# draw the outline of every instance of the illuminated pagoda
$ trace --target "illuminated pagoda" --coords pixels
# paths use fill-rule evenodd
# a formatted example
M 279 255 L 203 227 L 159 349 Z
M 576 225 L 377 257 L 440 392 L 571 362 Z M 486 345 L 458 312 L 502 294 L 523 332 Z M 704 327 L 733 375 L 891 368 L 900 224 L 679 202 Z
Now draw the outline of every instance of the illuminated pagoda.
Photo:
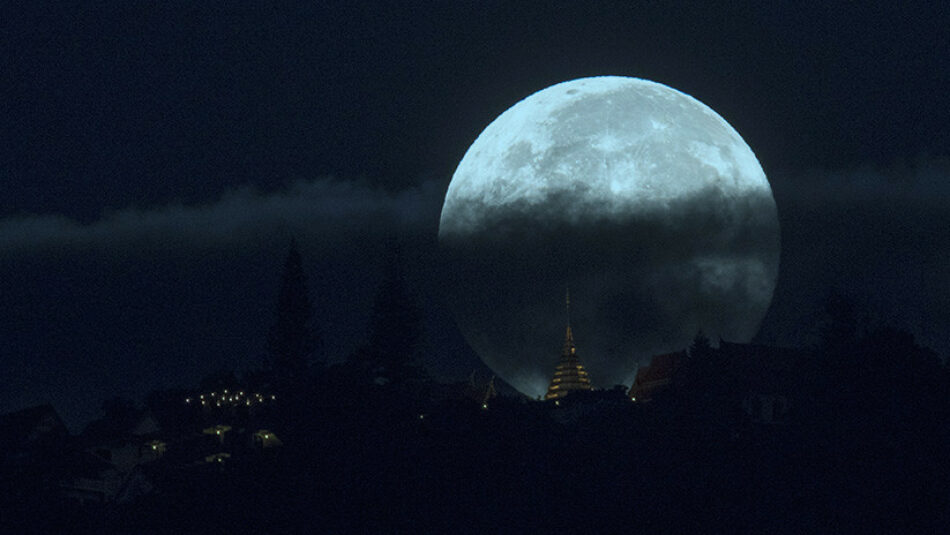
M 577 355 L 570 320 L 570 300 L 568 291 L 566 302 L 568 316 L 565 340 L 561 356 L 548 389 L 545 399 L 550 400 L 556 400 L 562 398 L 572 391 L 592 389 L 588 373 L 584 368 Z

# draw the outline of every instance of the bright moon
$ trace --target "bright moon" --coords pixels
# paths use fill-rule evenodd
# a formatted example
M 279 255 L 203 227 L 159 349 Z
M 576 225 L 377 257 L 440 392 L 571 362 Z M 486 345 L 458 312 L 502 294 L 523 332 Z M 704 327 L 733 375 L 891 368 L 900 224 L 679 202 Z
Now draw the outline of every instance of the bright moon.
M 511 107 L 485 128 L 465 154 L 450 183 L 442 211 L 439 234 L 454 285 L 449 303 L 466 338 L 490 369 L 532 398 L 544 392 L 557 361 L 565 319 L 560 296 L 568 284 L 572 293 L 572 321 L 579 354 L 598 388 L 629 383 L 638 363 L 657 353 L 683 349 L 698 330 L 738 342 L 752 338 L 770 302 L 778 266 L 778 223 L 770 186 L 752 150 L 723 118 L 696 99 L 664 85 L 641 79 L 609 76 L 572 80 L 543 89 Z

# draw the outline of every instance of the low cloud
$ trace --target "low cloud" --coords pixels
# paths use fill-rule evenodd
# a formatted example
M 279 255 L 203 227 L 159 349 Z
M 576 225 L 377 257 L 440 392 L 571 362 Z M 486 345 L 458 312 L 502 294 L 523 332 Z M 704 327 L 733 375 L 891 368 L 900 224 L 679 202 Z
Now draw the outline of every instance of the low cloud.
M 849 169 L 829 170 L 816 169 L 792 175 L 779 173 L 771 181 L 777 200 L 792 204 L 791 208 L 797 208 L 857 205 L 870 205 L 893 206 L 904 203 L 927 209 L 933 208 L 944 209 L 950 199 L 950 158 L 919 158 L 912 163 L 898 162 L 886 167 L 864 166 Z
M 0 220 L 0 252 L 18 252 L 107 248 L 111 249 L 144 244 L 153 247 L 228 247 L 257 242 L 276 236 L 319 235 L 328 240 L 343 238 L 360 232 L 412 232 L 428 229 L 435 233 L 444 187 L 432 180 L 415 187 L 397 192 L 390 192 L 359 181 L 345 181 L 325 178 L 296 182 L 282 190 L 264 193 L 249 187 L 243 187 L 225 193 L 216 202 L 200 205 L 174 204 L 149 208 L 125 208 L 107 213 L 97 221 L 87 224 L 56 214 L 21 216 Z
M 72 426 L 95 417 L 100 400 L 119 394 L 138 398 L 151 389 L 196 384 L 203 376 L 224 369 L 247 370 L 259 367 L 266 351 L 266 334 L 272 322 L 280 272 L 290 235 L 298 239 L 323 338 L 323 350 L 330 361 L 342 359 L 365 339 L 366 325 L 390 238 L 394 235 L 407 244 L 403 252 L 419 272 L 414 280 L 427 280 L 426 258 L 419 250 L 434 241 L 445 184 L 434 180 L 409 189 L 389 191 L 357 181 L 321 179 L 297 182 L 272 193 L 244 187 L 223 193 L 216 201 L 199 205 L 172 205 L 116 210 L 87 225 L 61 215 L 39 215 L 0 219 L 0 373 L 9 388 L 0 389 L 0 406 L 13 408 L 51 401 Z

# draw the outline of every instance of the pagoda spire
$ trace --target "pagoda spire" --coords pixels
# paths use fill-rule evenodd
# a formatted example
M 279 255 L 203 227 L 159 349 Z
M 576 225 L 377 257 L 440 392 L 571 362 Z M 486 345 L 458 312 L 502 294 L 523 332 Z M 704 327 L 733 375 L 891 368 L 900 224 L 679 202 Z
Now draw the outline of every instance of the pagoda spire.
M 561 398 L 567 395 L 570 391 L 579 390 L 591 390 L 591 383 L 587 372 L 581 364 L 576 352 L 576 348 L 573 337 L 570 314 L 570 295 L 568 287 L 566 294 L 566 303 L 567 321 L 564 345 L 559 361 L 545 398 L 549 400 Z
M 564 346 L 562 351 L 562 355 L 574 354 L 576 351 L 571 324 L 570 305 L 570 296 L 569 287 L 566 288 L 566 301 L 565 299 L 566 306 L 566 332 Z

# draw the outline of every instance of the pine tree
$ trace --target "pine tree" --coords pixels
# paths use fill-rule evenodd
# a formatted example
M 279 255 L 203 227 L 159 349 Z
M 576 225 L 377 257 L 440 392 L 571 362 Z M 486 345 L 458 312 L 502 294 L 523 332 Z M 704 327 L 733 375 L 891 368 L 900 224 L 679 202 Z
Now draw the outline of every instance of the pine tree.
M 369 345 L 358 353 L 355 360 L 361 361 L 362 365 L 369 368 L 377 378 L 386 382 L 399 382 L 416 374 L 415 363 L 422 336 L 422 314 L 415 301 L 407 290 L 401 264 L 401 254 L 398 246 L 394 246 L 391 256 L 387 264 L 383 281 L 376 293 L 370 325 Z
M 697 332 L 689 349 L 689 357 L 696 359 L 709 359 L 712 352 L 712 348 L 708 338 L 701 330 Z
M 821 338 L 820 349 L 831 356 L 840 357 L 852 351 L 855 344 L 858 339 L 858 320 L 855 301 L 850 297 L 836 291 L 830 294 L 825 300 L 824 306 L 827 319 L 821 330 Z
M 314 314 L 306 283 L 306 276 L 303 269 L 301 256 L 294 241 L 291 246 L 285 261 L 277 303 L 276 320 L 269 333 L 268 346 L 271 359 L 271 366 L 278 378 L 285 379 L 301 378 L 307 369 L 317 341 L 311 322 Z

